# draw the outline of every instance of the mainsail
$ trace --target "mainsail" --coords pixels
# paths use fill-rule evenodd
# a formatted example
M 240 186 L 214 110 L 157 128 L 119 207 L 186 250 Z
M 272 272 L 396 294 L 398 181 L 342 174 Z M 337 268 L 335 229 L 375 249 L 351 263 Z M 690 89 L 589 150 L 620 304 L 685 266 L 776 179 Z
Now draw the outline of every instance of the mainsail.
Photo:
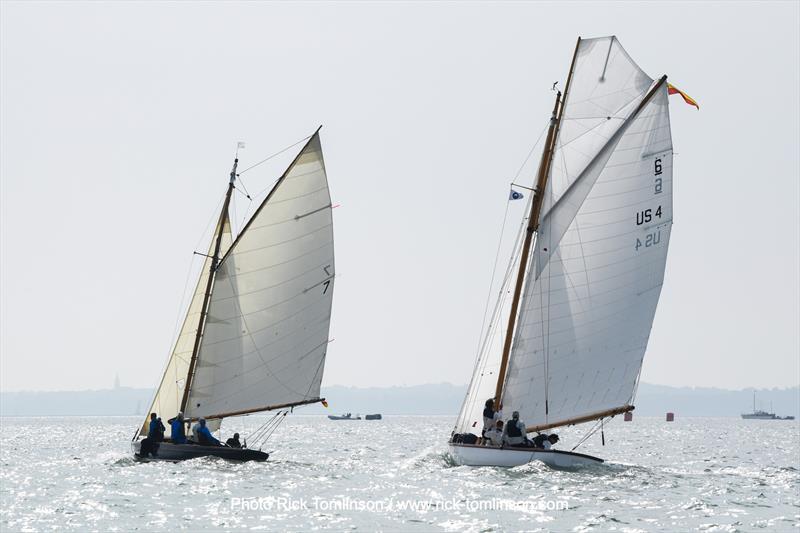
M 580 40 L 576 52 L 571 81 L 563 102 L 539 218 L 536 240 L 526 271 L 525 286 L 501 392 L 504 411 L 517 410 L 531 431 L 583 421 L 630 409 L 663 280 L 672 219 L 672 149 L 665 78 L 654 82 L 629 57 L 615 37 Z
M 319 136 L 315 132 L 232 244 L 222 247 L 223 255 L 214 273 L 211 292 L 193 365 L 181 359 L 180 371 L 189 372 L 184 385 L 173 385 L 166 377 L 155 398 L 175 396 L 174 388 L 181 387 L 178 396 L 185 395 L 184 417 L 213 419 L 310 403 L 318 401 L 328 340 L 335 270 L 330 196 Z M 157 404 L 161 414 L 172 417 L 179 410 L 174 403 Z M 186 340 L 191 356 L 194 339 Z M 196 332 L 196 325 L 190 325 L 192 335 Z M 197 287 L 205 287 L 202 277 Z

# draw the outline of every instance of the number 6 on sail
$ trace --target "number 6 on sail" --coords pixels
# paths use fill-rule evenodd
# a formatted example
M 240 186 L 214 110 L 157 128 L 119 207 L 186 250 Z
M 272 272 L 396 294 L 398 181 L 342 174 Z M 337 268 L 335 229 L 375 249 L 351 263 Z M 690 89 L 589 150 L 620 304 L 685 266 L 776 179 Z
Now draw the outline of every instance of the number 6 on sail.
M 527 439 L 528 434 L 581 423 L 602 420 L 631 410 L 663 279 L 672 220 L 672 149 L 666 76 L 654 80 L 641 70 L 613 36 L 578 40 L 563 93 L 557 94 L 538 171 L 523 244 L 511 258 L 507 276 L 481 345 L 473 376 L 448 448 L 456 464 L 473 465 L 516 466 L 534 460 L 565 467 L 603 462 L 597 457 L 549 448 L 558 438 Z M 504 426 L 496 421 L 506 417 Z

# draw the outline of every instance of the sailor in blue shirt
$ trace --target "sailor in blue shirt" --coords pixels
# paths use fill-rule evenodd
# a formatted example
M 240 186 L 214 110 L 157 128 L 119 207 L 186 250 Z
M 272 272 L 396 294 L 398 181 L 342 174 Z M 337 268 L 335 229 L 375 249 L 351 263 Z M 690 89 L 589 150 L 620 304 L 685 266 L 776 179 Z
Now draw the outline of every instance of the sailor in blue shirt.
M 171 426 L 171 439 L 173 443 L 178 444 L 185 444 L 187 441 L 185 434 L 183 413 L 179 412 L 176 417 L 173 418 L 167 421 Z
M 204 445 L 217 446 L 221 446 L 220 441 L 213 437 L 211 432 L 206 425 L 206 422 L 204 418 L 200 418 L 197 424 L 193 427 L 193 431 L 199 444 Z
M 151 454 L 156 458 L 159 446 L 159 442 L 163 441 L 164 431 L 165 429 L 160 419 L 156 413 L 151 413 L 148 429 L 148 436 L 141 441 L 139 456 L 145 458 L 146 458 Z
M 151 420 L 149 424 L 149 429 L 148 436 L 151 440 L 155 442 L 159 442 L 163 441 L 164 434 L 165 428 L 162 423 L 161 418 L 157 417 L 156 413 L 151 413 Z

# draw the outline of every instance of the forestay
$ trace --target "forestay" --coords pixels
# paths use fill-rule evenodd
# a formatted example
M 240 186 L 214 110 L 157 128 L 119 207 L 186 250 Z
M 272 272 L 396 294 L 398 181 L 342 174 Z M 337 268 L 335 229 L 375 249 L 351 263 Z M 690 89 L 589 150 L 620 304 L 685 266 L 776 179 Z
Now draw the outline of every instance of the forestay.
M 327 347 L 335 270 L 330 196 L 319 137 L 315 134 L 280 179 L 221 261 L 215 276 L 210 304 L 186 407 L 186 416 L 211 418 L 257 411 L 318 399 Z
M 632 401 L 663 280 L 672 219 L 672 150 L 666 86 L 663 82 L 648 102 L 638 109 L 654 83 L 629 57 L 614 37 L 581 41 L 577 52 L 572 88 L 566 98 L 535 246 L 531 259 L 503 393 L 504 410 L 518 410 L 529 427 L 549 426 L 627 406 Z
M 140 432 L 141 436 L 148 433 L 149 413 L 155 412 L 162 417 L 166 427 L 166 436 L 171 434 L 170 428 L 166 421 L 176 415 L 179 411 L 187 380 L 190 363 L 201 315 L 201 310 L 208 281 L 216 237 L 213 237 L 195 289 L 184 320 L 151 407 L 148 412 Z M 232 240 L 229 220 L 227 216 L 223 220 L 221 248 L 221 253 L 225 253 L 228 249 Z M 214 236 L 219 234 L 220 229 L 218 224 Z

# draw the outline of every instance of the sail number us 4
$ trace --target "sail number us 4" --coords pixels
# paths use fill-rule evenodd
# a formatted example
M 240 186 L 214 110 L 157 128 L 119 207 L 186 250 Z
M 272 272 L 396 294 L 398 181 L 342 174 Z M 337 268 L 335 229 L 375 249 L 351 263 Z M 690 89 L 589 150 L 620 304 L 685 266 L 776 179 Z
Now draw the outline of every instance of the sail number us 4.
M 655 208 L 649 208 L 636 212 L 636 225 L 639 226 L 650 223 L 654 221 L 661 221 L 663 216 L 662 209 L 662 205 L 658 204 Z M 636 237 L 635 250 L 642 248 L 648 248 L 657 245 L 661 242 L 661 232 L 658 228 L 641 237 Z M 653 187 L 653 196 L 659 196 L 663 191 L 663 180 L 661 176 L 663 171 L 662 160 L 659 156 L 654 159 L 653 174 L 654 178 Z

